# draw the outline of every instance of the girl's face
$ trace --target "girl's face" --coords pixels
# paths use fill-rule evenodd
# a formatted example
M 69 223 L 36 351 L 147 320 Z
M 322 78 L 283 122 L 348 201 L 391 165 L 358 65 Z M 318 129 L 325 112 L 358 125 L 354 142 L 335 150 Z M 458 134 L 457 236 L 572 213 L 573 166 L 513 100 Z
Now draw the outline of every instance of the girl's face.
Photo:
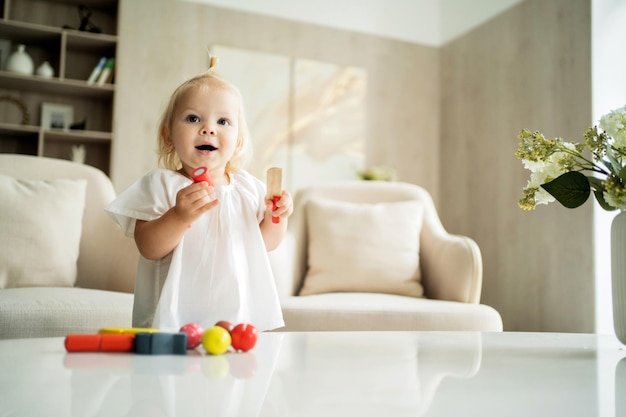
M 173 115 L 169 138 L 165 138 L 174 148 L 181 161 L 184 172 L 188 175 L 196 168 L 200 166 L 207 166 L 217 186 L 225 178 L 225 167 L 237 148 L 238 137 L 239 99 L 234 93 L 222 88 L 211 87 L 190 89 L 182 97 L 178 106 Z

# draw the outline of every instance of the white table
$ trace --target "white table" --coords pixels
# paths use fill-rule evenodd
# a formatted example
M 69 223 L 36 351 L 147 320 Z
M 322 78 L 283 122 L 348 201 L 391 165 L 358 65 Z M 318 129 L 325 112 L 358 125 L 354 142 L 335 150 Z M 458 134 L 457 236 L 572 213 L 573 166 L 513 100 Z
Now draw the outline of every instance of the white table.
M 325 416 L 527 416 L 626 416 L 626 349 L 614 336 L 538 333 L 390 332 L 332 333 L 265 333 L 251 352 L 208 356 L 200 349 L 185 356 L 144 356 L 131 354 L 65 353 L 62 338 L 10 340 L 0 340 L 0 417 L 19 416 L 73 416 L 80 417 L 103 416 L 186 416 Z

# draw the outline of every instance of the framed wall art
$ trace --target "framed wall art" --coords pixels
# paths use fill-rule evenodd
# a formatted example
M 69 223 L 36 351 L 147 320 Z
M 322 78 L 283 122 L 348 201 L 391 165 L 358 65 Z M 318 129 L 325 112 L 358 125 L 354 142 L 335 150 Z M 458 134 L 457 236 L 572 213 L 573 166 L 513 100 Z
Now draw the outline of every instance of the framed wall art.
M 273 166 L 282 167 L 284 184 L 292 193 L 303 187 L 317 183 L 359 178 L 357 173 L 364 168 L 366 142 L 365 137 L 367 82 L 367 71 L 361 68 L 212 44 L 210 50 L 219 60 L 215 71 L 237 86 L 244 97 L 245 111 L 253 142 L 254 155 L 247 169 L 260 179 L 264 179 L 267 168 Z
M 41 116 L 41 126 L 45 129 L 69 129 L 69 127 L 73 122 L 73 107 L 68 105 L 52 103 L 42 103 Z

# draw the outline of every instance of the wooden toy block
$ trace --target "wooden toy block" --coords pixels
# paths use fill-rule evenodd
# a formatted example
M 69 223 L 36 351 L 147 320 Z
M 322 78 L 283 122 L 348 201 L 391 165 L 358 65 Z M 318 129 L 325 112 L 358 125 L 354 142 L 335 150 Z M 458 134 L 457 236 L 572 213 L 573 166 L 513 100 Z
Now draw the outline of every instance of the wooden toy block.
M 108 328 L 103 328 L 98 331 L 98 334 L 132 334 L 141 333 L 150 333 L 159 332 L 159 329 L 155 328 L 124 328 L 110 327 Z
M 135 353 L 151 355 L 165 355 L 172 354 L 185 355 L 187 351 L 187 334 L 183 332 L 175 333 L 166 333 L 156 332 L 154 333 L 137 333 L 135 336 Z
M 169 334 L 167 333 L 156 333 L 152 334 L 152 341 L 151 346 L 152 350 L 152 354 L 180 354 L 185 355 L 187 352 L 187 334 L 183 332 Z
M 97 334 L 71 334 L 66 336 L 65 341 L 65 347 L 68 352 L 133 352 L 134 348 L 134 335 L 118 334 L 107 334 L 103 335 Z
M 135 336 L 135 345 L 134 352 L 138 354 L 151 354 L 151 333 L 137 333 Z
M 86 334 L 87 335 L 79 334 L 71 334 L 66 336 L 64 344 L 67 351 L 70 352 L 95 352 L 99 351 L 100 341 L 100 335 Z

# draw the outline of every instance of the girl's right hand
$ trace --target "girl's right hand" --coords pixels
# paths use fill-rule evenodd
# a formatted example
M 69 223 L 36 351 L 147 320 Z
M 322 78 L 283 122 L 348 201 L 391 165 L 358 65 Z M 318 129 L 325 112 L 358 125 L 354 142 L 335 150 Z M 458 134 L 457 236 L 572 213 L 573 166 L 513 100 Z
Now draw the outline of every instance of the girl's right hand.
M 198 182 L 190 185 L 178 191 L 176 198 L 176 204 L 173 209 L 177 216 L 183 221 L 190 224 L 197 219 L 204 213 L 218 205 L 219 201 L 216 197 L 215 188 L 206 182 Z
M 179 244 L 181 239 L 193 222 L 206 212 L 219 204 L 219 200 L 215 199 L 215 189 L 204 182 L 192 184 L 182 189 L 177 193 L 175 206 L 171 208 L 160 217 L 150 221 L 137 220 L 135 226 L 135 241 L 141 255 L 147 259 L 154 260 L 161 259 L 173 250 Z

